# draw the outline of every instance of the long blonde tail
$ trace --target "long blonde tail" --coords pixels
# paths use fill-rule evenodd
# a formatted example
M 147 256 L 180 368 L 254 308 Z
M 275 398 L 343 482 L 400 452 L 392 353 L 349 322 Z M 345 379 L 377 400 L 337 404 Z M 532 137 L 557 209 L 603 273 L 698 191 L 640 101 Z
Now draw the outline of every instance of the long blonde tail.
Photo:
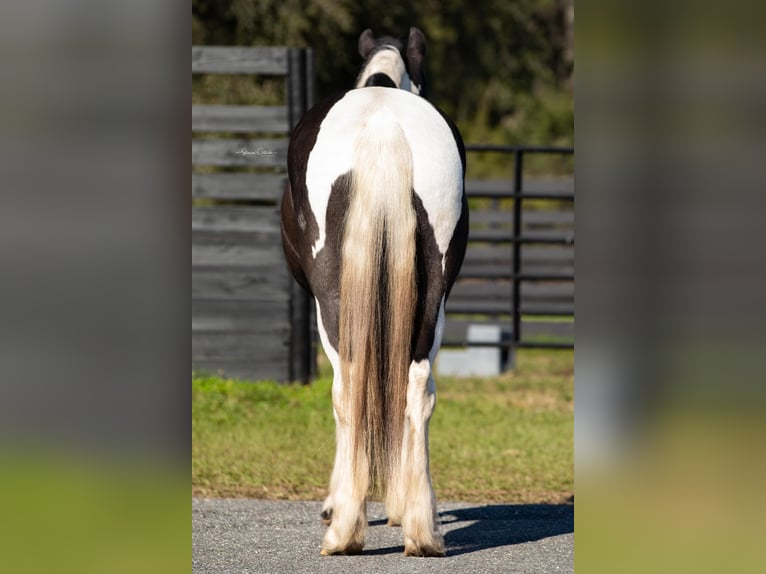
M 400 456 L 405 415 L 406 395 L 417 296 L 416 275 L 416 217 L 412 203 L 413 175 L 411 151 L 401 127 L 387 110 L 381 109 L 372 113 L 355 143 L 349 206 L 346 216 L 341 265 L 339 339 L 343 393 L 353 430 L 352 448 L 355 474 L 368 466 L 374 485 L 381 487 L 396 467 Z M 369 465 L 360 465 L 363 456 Z

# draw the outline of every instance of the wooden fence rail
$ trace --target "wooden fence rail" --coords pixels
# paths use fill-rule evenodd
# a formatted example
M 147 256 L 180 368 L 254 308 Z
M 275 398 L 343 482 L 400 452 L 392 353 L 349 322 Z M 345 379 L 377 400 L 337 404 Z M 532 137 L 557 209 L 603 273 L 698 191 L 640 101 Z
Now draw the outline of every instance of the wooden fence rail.
M 297 286 L 287 270 L 281 246 L 279 205 L 286 181 L 285 175 L 289 132 L 313 103 L 313 63 L 311 50 L 276 47 L 192 47 L 192 74 L 253 74 L 286 77 L 284 98 L 281 106 L 195 105 L 192 109 L 192 226 L 192 368 L 250 380 L 307 381 L 315 374 L 315 338 L 308 296 Z

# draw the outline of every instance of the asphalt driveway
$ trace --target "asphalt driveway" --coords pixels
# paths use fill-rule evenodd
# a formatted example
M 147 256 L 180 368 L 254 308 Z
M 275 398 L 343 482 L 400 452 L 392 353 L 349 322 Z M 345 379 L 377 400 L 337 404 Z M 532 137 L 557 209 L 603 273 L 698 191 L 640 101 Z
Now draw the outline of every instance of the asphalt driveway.
M 485 505 L 466 503 L 442 503 L 438 505 L 447 551 L 445 558 L 404 557 L 400 528 L 387 527 L 383 504 L 368 503 L 369 526 L 363 555 L 321 557 L 319 551 L 324 529 L 319 517 L 322 502 L 299 502 L 234 499 L 193 499 L 193 572 L 201 574 L 278 573 L 382 573 L 388 574 L 431 573 L 447 574 L 468 573 L 520 573 L 537 574 L 574 572 L 574 505 Z

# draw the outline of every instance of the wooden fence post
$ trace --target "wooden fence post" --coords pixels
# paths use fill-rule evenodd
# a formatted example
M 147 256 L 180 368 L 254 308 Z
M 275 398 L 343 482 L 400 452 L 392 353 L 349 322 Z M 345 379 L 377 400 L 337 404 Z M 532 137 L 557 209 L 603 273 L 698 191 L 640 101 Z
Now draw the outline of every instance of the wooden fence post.
M 307 385 L 316 374 L 316 345 L 313 326 L 314 322 L 310 295 L 295 281 L 290 281 L 290 318 L 291 326 L 289 376 L 289 381 L 299 381 Z M 299 48 L 289 48 L 287 92 L 290 130 L 294 129 L 307 110 L 307 105 L 313 102 L 313 78 L 309 78 L 309 74 L 313 72 L 313 61 L 307 66 L 307 50 Z

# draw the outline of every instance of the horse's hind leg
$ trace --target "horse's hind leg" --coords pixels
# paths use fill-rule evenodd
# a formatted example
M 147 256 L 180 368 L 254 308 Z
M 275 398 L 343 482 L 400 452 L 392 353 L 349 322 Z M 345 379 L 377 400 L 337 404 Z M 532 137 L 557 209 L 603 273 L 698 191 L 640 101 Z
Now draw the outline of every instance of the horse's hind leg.
M 406 555 L 417 556 L 441 556 L 445 554 L 443 537 L 439 532 L 435 497 L 430 477 L 428 443 L 428 425 L 435 406 L 435 386 L 431 373 L 431 364 L 428 359 L 412 363 L 409 372 L 406 413 L 407 423 L 405 431 L 407 435 L 405 442 L 407 448 L 403 458 L 405 462 L 400 474 L 406 488 L 406 501 L 402 518 L 402 525 Z
M 336 423 L 336 455 L 330 488 L 330 493 L 323 509 L 323 518 L 329 525 L 322 544 L 322 554 L 353 554 L 361 552 L 364 544 L 364 536 L 367 524 L 366 513 L 366 497 L 368 485 L 368 466 L 365 455 L 359 454 L 355 469 L 353 453 L 351 451 L 351 427 L 348 415 L 342 402 L 336 399 L 337 377 L 333 387 L 333 399 Z
M 316 306 L 319 331 L 325 351 L 334 369 L 334 376 L 332 390 L 333 408 L 336 425 L 336 450 L 335 461 L 330 482 L 329 494 L 322 508 L 322 519 L 328 526 L 322 545 L 322 554 L 353 554 L 361 551 L 364 543 L 364 535 L 367 524 L 365 499 L 368 485 L 368 472 L 366 459 L 363 455 L 355 467 L 351 448 L 352 442 L 349 406 L 344 399 L 343 385 L 338 354 L 329 341 L 324 326 L 320 307 Z
M 321 517 L 324 524 L 328 527 L 332 522 L 334 504 L 334 495 L 337 490 L 337 486 L 339 479 L 339 475 L 343 462 L 339 462 L 339 458 L 345 455 L 347 449 L 340 443 L 345 440 L 345 434 L 340 432 L 337 413 L 333 408 L 336 427 L 336 445 L 335 460 L 329 486 L 329 493 L 322 506 Z
M 405 417 L 403 429 L 402 444 L 402 448 L 397 467 L 391 470 L 387 481 L 385 505 L 388 518 L 388 526 L 400 526 L 403 519 L 407 496 L 407 483 L 404 473 L 405 469 L 410 466 L 409 459 L 409 423 Z

